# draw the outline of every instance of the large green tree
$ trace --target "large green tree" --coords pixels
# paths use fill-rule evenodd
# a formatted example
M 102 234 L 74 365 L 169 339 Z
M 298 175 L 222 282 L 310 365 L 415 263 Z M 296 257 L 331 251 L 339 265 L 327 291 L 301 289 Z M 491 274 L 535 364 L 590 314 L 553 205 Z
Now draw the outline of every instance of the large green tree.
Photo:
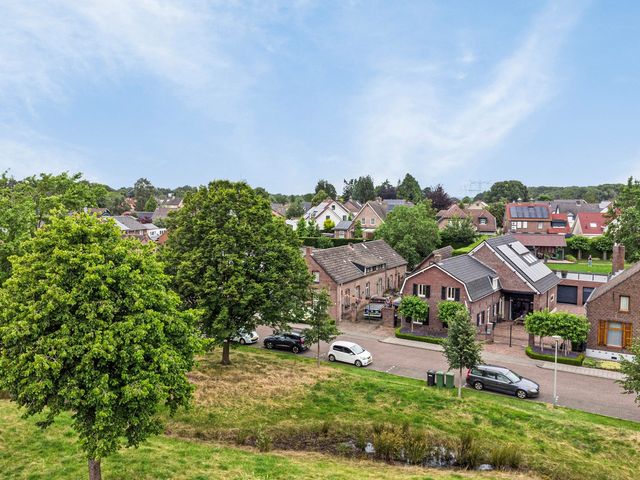
M 290 203 L 286 210 L 286 215 L 287 219 L 296 218 L 302 217 L 305 213 L 303 205 L 302 200 L 297 198 L 292 202 Z
M 122 239 L 119 228 L 86 213 L 54 219 L 23 244 L 23 255 L 11 257 L 13 273 L 0 290 L 0 388 L 25 409 L 26 415 L 43 414 L 39 423 L 43 427 L 50 425 L 58 414 L 65 411 L 72 413 L 72 423 L 89 461 L 89 478 L 100 479 L 100 460 L 124 445 L 137 446 L 150 435 L 162 433 L 161 410 L 168 406 L 170 413 L 189 402 L 193 388 L 184 375 L 193 367 L 193 357 L 200 343 L 193 330 L 194 316 L 191 312 L 178 310 L 180 299 L 168 289 L 169 279 L 150 247 L 132 239 Z
M 164 252 L 170 272 L 174 274 L 175 286 L 187 307 L 200 309 L 202 313 L 201 331 L 222 346 L 222 364 L 230 364 L 229 341 L 242 331 L 252 331 L 259 323 L 285 330 L 289 322 L 299 319 L 303 311 L 311 278 L 300 252 L 300 243 L 296 235 L 281 219 L 272 215 L 269 202 L 244 182 L 215 181 L 184 198 L 184 207 L 168 218 L 170 233 Z
M 455 248 L 459 248 L 473 243 L 477 235 L 476 229 L 469 217 L 452 217 L 448 222 L 444 229 L 440 231 L 441 244 L 445 246 L 450 245 Z
M 375 188 L 371 176 L 367 175 L 368 176 L 362 176 L 357 179 L 353 180 L 352 188 L 351 193 L 351 197 L 358 201 L 362 203 L 375 199 Z
M 322 179 L 318 181 L 318 182 L 315 188 L 314 193 L 316 194 L 321 191 L 324 191 L 327 196 L 334 200 L 337 198 L 337 193 L 334 185 L 328 182 L 327 180 Z
M 602 259 L 607 260 L 608 253 L 612 251 L 613 247 L 613 239 L 607 234 L 591 238 L 591 247 L 595 250 L 600 253 Z
M 416 204 L 422 200 L 423 194 L 420 186 L 417 180 L 411 175 L 407 173 L 402 181 L 397 188 L 397 197 L 403 199 L 410 201 Z
M 376 231 L 376 238 L 383 239 L 403 257 L 407 260 L 410 270 L 436 248 L 440 242 L 439 229 L 432 210 L 428 204 L 422 202 L 413 207 L 403 206 L 395 207 L 387 216 L 386 220 Z
M 582 236 L 578 235 L 574 235 L 574 236 L 567 238 L 566 242 L 568 247 L 572 250 L 576 252 L 579 260 L 582 259 L 583 252 L 590 250 L 591 244 L 589 238 Z
M 625 253 L 628 259 L 634 261 L 640 260 L 640 182 L 632 177 L 630 177 L 611 207 L 608 214 L 610 221 L 607 231 L 607 235 L 611 237 L 614 242 L 623 244 L 625 247 Z
M 319 190 L 319 191 L 315 193 L 311 201 L 312 206 L 316 206 L 326 200 L 330 196 L 323 190 Z
M 152 183 L 148 179 L 144 178 L 139 178 L 134 185 L 134 195 L 136 203 L 136 210 L 142 210 L 145 206 L 150 197 L 154 196 L 155 189 Z
M 528 201 L 529 195 L 527 187 L 521 182 L 517 180 L 509 180 L 507 181 L 500 181 L 493 184 L 488 192 L 483 195 L 483 200 L 489 203 L 501 201 L 511 202 L 518 201 Z
M 481 355 L 482 345 L 476 341 L 476 332 L 475 328 L 470 321 L 470 314 L 466 308 L 463 310 L 457 310 L 448 323 L 448 335 L 443 343 L 444 355 L 448 363 L 450 369 L 458 369 L 459 373 L 458 377 L 458 397 L 461 398 L 462 393 L 462 373 L 464 368 L 469 369 L 474 367 L 481 362 Z
M 375 187 L 375 195 L 383 199 L 395 199 L 397 196 L 397 191 L 396 187 L 391 184 L 387 178 L 383 183 Z
M 306 318 L 309 327 L 304 330 L 304 336 L 309 345 L 317 344 L 316 358 L 318 368 L 320 365 L 320 342 L 330 342 L 336 338 L 341 333 L 336 326 L 335 321 L 329 314 L 328 310 L 332 302 L 330 297 L 325 289 L 317 290 L 311 288 L 310 295 L 310 303 L 308 316 Z
M 90 183 L 83 179 L 81 174 L 70 175 L 66 172 L 58 175 L 44 174 L 28 177 L 19 181 L 4 174 L 0 178 L 0 284 L 9 276 L 11 267 L 8 260 L 9 256 L 21 253 L 21 243 L 32 236 L 38 228 L 47 223 L 54 215 L 63 216 L 75 211 L 80 211 L 86 207 L 96 207 L 104 199 L 108 192 L 104 186 Z

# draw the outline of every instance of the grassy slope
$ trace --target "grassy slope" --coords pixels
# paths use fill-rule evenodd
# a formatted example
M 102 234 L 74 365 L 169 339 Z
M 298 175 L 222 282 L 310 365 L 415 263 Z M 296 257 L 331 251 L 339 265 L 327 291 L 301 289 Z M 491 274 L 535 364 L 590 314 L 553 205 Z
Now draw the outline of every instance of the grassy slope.
M 166 436 L 156 438 L 138 450 L 126 450 L 105 462 L 106 478 L 457 478 L 458 472 L 403 468 L 338 459 L 311 453 L 262 454 L 234 446 L 234 442 L 261 429 L 273 437 L 276 444 L 294 433 L 306 432 L 308 438 L 321 437 L 326 425 L 352 436 L 373 424 L 385 422 L 426 430 L 433 435 L 452 438 L 464 431 L 474 431 L 487 446 L 502 443 L 514 445 L 524 453 L 526 462 L 536 474 L 502 474 L 502 478 L 612 479 L 635 479 L 640 466 L 640 424 L 560 408 L 554 410 L 545 405 L 502 396 L 466 391 L 462 403 L 455 398 L 452 392 L 426 388 L 424 382 L 342 365 L 324 365 L 319 369 L 308 359 L 270 352 L 245 349 L 233 355 L 234 366 L 223 368 L 217 365 L 218 356 L 205 358 L 191 377 L 198 387 L 195 407 L 169 421 Z M 65 418 L 49 431 L 38 432 L 32 422 L 19 419 L 14 407 L 3 400 L 0 404 L 1 421 L 7 428 L 0 429 L 0 471 L 7 478 L 70 478 L 85 470 L 85 463 Z

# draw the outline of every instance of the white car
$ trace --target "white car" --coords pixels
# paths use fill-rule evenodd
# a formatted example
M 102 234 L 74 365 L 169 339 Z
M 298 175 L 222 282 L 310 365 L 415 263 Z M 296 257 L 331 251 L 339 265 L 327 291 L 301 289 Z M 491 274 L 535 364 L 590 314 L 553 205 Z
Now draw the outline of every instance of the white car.
M 359 345 L 355 343 L 343 341 L 337 341 L 331 344 L 328 354 L 328 360 L 332 362 L 337 361 L 354 364 L 355 366 L 360 367 L 368 365 L 373 362 L 371 353 L 364 349 Z
M 248 344 L 252 344 L 258 342 L 259 337 L 256 331 L 251 331 L 251 333 L 241 332 L 236 336 L 231 338 L 232 341 L 240 343 L 241 345 Z

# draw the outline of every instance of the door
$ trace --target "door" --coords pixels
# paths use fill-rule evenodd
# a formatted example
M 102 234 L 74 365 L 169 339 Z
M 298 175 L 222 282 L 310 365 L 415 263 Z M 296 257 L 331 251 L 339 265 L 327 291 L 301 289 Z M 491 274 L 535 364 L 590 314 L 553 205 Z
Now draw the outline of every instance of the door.
M 347 363 L 354 363 L 354 355 L 352 351 L 348 348 L 347 347 L 343 347 L 344 351 L 344 357 L 343 361 Z
M 583 292 L 582 303 L 585 304 L 594 290 L 594 288 L 590 287 L 583 287 Z
M 334 346 L 333 351 L 334 349 L 334 354 L 337 361 L 339 361 L 344 362 L 346 356 L 344 352 L 344 347 L 340 346 Z
M 496 383 L 498 387 L 502 392 L 509 393 L 514 393 L 514 387 L 513 385 L 506 376 L 501 374 L 497 374 Z
M 557 290 L 557 299 L 558 303 L 561 303 L 577 305 L 578 291 L 578 286 L 558 285 Z

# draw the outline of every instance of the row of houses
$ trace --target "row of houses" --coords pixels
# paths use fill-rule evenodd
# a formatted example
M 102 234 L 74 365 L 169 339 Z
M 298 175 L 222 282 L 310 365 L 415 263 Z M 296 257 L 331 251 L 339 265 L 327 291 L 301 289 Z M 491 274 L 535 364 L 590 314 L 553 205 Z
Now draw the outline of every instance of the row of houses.
M 360 319 L 371 302 L 385 301 L 398 303 L 398 296 L 415 295 L 430 305 L 428 318 L 413 325 L 412 329 L 415 334 L 446 336 L 447 328 L 438 317 L 438 304 L 443 301 L 462 302 L 470 312 L 471 320 L 480 332 L 490 331 L 489 325 L 501 321 L 522 320 L 529 312 L 547 309 L 554 312 L 562 301 L 563 289 L 580 289 L 587 316 L 593 326 L 586 346 L 588 355 L 598 358 L 617 359 L 628 354 L 634 332 L 640 332 L 640 311 L 635 303 L 640 301 L 640 263 L 624 271 L 624 247 L 618 246 L 614 249 L 614 274 L 598 279 L 580 273 L 566 278 L 559 272 L 554 272 L 512 233 L 488 238 L 466 255 L 452 256 L 452 247 L 446 247 L 436 250 L 426 258 L 411 272 L 407 272 L 407 262 L 382 240 L 378 240 L 326 249 L 304 249 L 304 257 L 317 287 L 327 289 L 332 299 L 331 315 L 338 321 L 351 321 Z

